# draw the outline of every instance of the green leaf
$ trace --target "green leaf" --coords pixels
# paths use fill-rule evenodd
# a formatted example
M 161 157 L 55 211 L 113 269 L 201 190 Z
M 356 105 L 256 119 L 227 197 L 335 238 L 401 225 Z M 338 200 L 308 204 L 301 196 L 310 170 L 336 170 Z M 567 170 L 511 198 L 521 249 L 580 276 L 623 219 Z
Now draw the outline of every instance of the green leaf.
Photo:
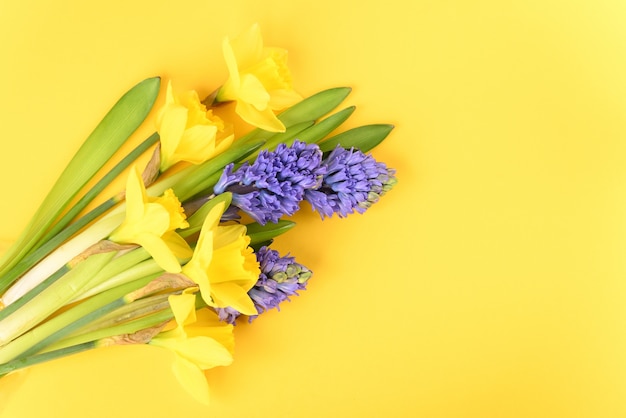
M 181 202 L 185 202 L 212 185 L 212 180 L 215 174 L 221 173 L 225 166 L 232 162 L 242 160 L 254 152 L 266 142 L 263 140 L 254 140 L 256 141 L 244 142 L 236 141 L 230 148 L 207 161 L 197 166 L 191 166 L 172 175 L 152 185 L 148 189 L 148 194 L 152 196 L 157 196 L 161 194 L 169 188 L 172 188 L 175 194 Z
M 395 126 L 388 124 L 374 124 L 357 127 L 337 135 L 324 141 L 319 146 L 324 153 L 330 151 L 339 145 L 347 149 L 353 147 L 358 149 L 365 153 L 369 151 L 379 144 L 387 137 Z
M 277 236 L 286 232 L 295 226 L 295 222 L 284 220 L 280 220 L 276 223 L 269 223 L 262 225 L 258 223 L 254 223 L 247 225 L 247 234 L 251 240 L 251 244 L 255 244 L 266 241 L 270 241 Z
M 343 87 L 339 87 L 322 91 L 307 98 L 289 108 L 278 115 L 278 119 L 282 121 L 285 126 L 288 127 L 303 121 L 312 120 L 316 120 L 329 113 L 339 105 L 351 92 L 351 88 Z
M 21 260 L 21 258 L 33 248 L 39 239 L 54 222 L 72 200 L 84 186 L 100 169 L 143 122 L 151 110 L 158 95 L 160 84 L 160 78 L 150 78 L 139 83 L 129 91 L 117 102 L 82 145 L 61 175 L 23 232 L 12 247 L 6 252 L 0 261 L 0 274 L 5 272 Z M 10 282 L 0 279 L 0 291 L 9 286 Z
M 330 116 L 310 127 L 298 134 L 296 139 L 308 143 L 316 143 L 320 141 L 349 118 L 357 107 L 351 106 L 340 111 Z
M 232 194 L 228 192 L 221 194 L 214 197 L 209 200 L 203 205 L 191 216 L 187 219 L 189 226 L 180 232 L 181 236 L 186 237 L 190 236 L 195 233 L 200 231 L 206 217 L 213 208 L 219 203 L 224 202 L 226 210 L 229 207 L 232 199 Z

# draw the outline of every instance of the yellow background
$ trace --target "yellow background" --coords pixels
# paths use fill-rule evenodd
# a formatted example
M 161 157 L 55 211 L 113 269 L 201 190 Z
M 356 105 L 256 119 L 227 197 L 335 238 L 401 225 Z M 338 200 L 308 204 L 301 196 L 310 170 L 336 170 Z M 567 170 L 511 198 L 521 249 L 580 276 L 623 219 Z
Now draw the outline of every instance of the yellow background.
M 220 49 L 222 36 L 234 36 L 254 21 L 260 23 L 267 45 L 288 47 L 295 88 L 306 95 L 328 87 L 347 85 L 355 88 L 347 103 L 358 107 L 348 124 L 393 123 L 397 129 L 373 154 L 397 169 L 400 184 L 365 215 L 321 222 L 313 213 L 298 215 L 299 226 L 276 243 L 315 271 L 308 290 L 282 308 L 236 329 L 237 349 L 234 365 L 207 373 L 213 393 L 210 408 L 195 403 L 177 384 L 169 370 L 170 354 L 146 346 L 105 349 L 36 367 L 0 380 L 6 417 L 142 416 L 263 417 L 625 417 L 626 409 L 626 4 L 622 0 L 438 1 L 389 1 L 325 0 L 303 3 L 291 0 L 167 1 L 0 1 L 0 125 L 1 239 L 14 239 L 81 142 L 120 95 L 139 80 L 155 75 L 174 79 L 177 89 L 195 88 L 204 96 L 223 82 L 226 72 Z

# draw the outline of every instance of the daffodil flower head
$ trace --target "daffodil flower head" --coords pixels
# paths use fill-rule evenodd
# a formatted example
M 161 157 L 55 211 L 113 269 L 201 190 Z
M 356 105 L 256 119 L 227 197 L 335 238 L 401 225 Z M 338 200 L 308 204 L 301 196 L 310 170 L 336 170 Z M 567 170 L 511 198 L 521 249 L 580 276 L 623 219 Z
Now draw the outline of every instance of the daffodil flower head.
M 224 56 L 229 73 L 229 78 L 217 93 L 216 100 L 220 102 L 231 101 L 236 101 L 236 113 L 246 122 L 265 130 L 275 132 L 283 132 L 286 128 L 273 112 L 293 105 L 302 99 L 292 88 L 291 74 L 287 66 L 287 51 L 280 48 L 264 47 L 259 25 L 255 24 L 234 40 L 225 39 L 223 43 Z
M 174 374 L 184 388 L 197 400 L 205 404 L 209 404 L 209 388 L 203 371 L 218 366 L 225 366 L 231 364 L 233 360 L 234 337 L 232 325 L 227 325 L 220 321 L 216 313 L 207 309 L 195 310 L 195 292 L 198 288 L 189 288 L 179 295 L 172 295 L 168 299 L 176 321 L 176 328 L 162 332 L 151 340 L 149 344 L 167 349 L 173 352 L 175 356 L 173 366 Z
M 180 161 L 185 161 L 195 164 L 199 164 L 226 150 L 233 143 L 233 135 L 226 135 L 224 123 L 219 117 L 215 115 L 200 102 L 197 92 L 189 91 L 175 96 L 170 81 L 167 87 L 166 100 L 157 117 L 157 131 L 160 136 L 161 145 L 160 150 L 161 158 L 160 165 L 161 173 Z
M 183 238 L 176 233 L 176 229 L 185 228 L 189 225 L 180 203 L 171 190 L 167 190 L 161 197 L 155 198 L 148 196 L 140 174 L 134 165 L 129 174 L 126 187 L 126 217 L 122 224 L 109 236 L 109 240 L 122 244 L 135 244 L 143 246 L 161 268 L 168 272 L 177 273 L 181 271 L 179 259 L 189 258 L 192 252 L 189 246 Z
M 242 225 L 219 225 L 220 218 L 224 211 L 226 206 L 224 202 L 220 202 L 211 209 L 205 219 L 191 260 L 183 266 L 182 273 L 199 285 L 203 300 L 210 306 L 217 308 L 231 307 L 246 315 L 253 315 L 257 313 L 253 302 L 247 292 L 252 288 L 259 278 L 260 268 L 252 249 L 249 247 L 250 239 L 246 234 L 246 227 Z

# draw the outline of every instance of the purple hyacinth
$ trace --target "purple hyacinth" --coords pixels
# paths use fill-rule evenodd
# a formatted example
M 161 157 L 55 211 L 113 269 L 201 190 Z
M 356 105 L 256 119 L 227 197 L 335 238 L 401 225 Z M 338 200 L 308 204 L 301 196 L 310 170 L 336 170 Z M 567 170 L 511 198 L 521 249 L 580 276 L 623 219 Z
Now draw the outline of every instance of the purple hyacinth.
M 322 217 L 331 217 L 335 212 L 340 217 L 345 217 L 354 212 L 363 213 L 385 193 L 391 189 L 397 181 L 394 176 L 395 170 L 387 168 L 385 164 L 377 161 L 369 154 L 365 154 L 359 150 L 353 148 L 348 150 L 338 146 L 321 162 L 327 169 L 322 181 L 322 185 L 317 190 L 305 190 L 305 198 Z
M 296 262 L 294 258 L 289 256 L 281 257 L 278 252 L 263 245 L 256 254 L 261 270 L 259 279 L 256 284 L 248 293 L 254 303 L 259 314 L 273 308 L 279 309 L 279 305 L 293 295 L 298 295 L 298 290 L 304 290 L 312 272 L 302 265 Z M 240 313 L 231 307 L 217 309 L 220 320 L 234 324 Z M 259 315 L 249 316 L 251 321 Z
M 321 164 L 322 153 L 317 145 L 296 141 L 290 146 L 279 144 L 275 151 L 262 150 L 252 165 L 247 162 L 236 170 L 232 163 L 226 166 L 214 189 L 214 194 L 220 194 L 228 191 L 233 193 L 232 205 L 237 207 L 247 213 L 258 223 L 276 222 L 284 215 L 292 215 L 299 210 L 299 206 L 304 197 L 305 191 L 318 188 L 327 168 Z

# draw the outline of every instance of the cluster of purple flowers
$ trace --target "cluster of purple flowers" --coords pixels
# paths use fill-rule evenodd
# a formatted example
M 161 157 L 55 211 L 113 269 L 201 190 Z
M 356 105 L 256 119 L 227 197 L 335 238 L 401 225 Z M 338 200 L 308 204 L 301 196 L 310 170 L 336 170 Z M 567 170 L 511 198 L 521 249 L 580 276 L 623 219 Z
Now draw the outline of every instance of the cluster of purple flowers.
M 316 189 L 305 191 L 305 198 L 315 210 L 319 212 L 322 218 L 326 216 L 330 217 L 336 212 L 340 218 L 355 212 L 363 213 L 385 193 L 391 189 L 396 182 L 395 171 L 386 167 L 385 163 L 377 162 L 371 155 L 367 155 L 356 149 L 348 150 L 338 146 L 324 159 L 322 164 L 325 168 L 325 173 L 321 186 Z
M 293 257 L 287 256 L 281 257 L 278 252 L 264 245 L 255 253 L 261 270 L 259 279 L 256 284 L 248 293 L 254 303 L 259 314 L 273 308 L 279 309 L 279 305 L 293 295 L 298 295 L 297 291 L 306 289 L 306 283 L 313 273 L 308 269 L 295 261 Z M 234 324 L 240 313 L 232 308 L 218 308 L 217 310 L 220 320 Z M 250 321 L 257 317 L 251 316 Z
M 298 211 L 302 200 L 308 201 L 314 209 L 319 212 L 322 218 L 331 216 L 336 212 L 341 218 L 355 212 L 362 213 L 374 203 L 396 183 L 395 172 L 382 163 L 356 149 L 348 150 L 338 146 L 324 158 L 322 152 L 317 145 L 296 141 L 291 147 L 281 144 L 273 151 L 262 151 L 252 165 L 247 162 L 236 169 L 232 163 L 226 167 L 214 188 L 214 194 L 220 194 L 227 191 L 233 194 L 232 205 L 249 214 L 253 219 L 261 224 L 276 222 L 284 215 L 290 216 Z
M 227 166 L 214 188 L 214 194 L 220 194 L 228 191 L 233 194 L 232 204 L 247 213 L 255 220 L 261 224 L 269 222 L 276 222 L 284 215 L 292 215 L 299 210 L 299 206 L 304 197 L 305 190 L 315 189 L 319 187 L 326 169 L 322 164 L 322 153 L 318 146 L 297 141 L 290 147 L 280 143 L 274 152 L 261 151 L 252 165 L 247 162 L 235 170 L 232 163 Z
M 232 192 L 232 203 L 226 215 L 228 219 L 236 218 L 238 209 L 243 211 L 259 223 L 276 222 L 284 215 L 290 216 L 299 210 L 301 200 L 307 200 L 323 219 L 337 213 L 340 218 L 355 212 L 362 213 L 396 184 L 395 171 L 357 149 L 345 149 L 338 146 L 325 157 L 317 145 L 296 141 L 290 146 L 281 143 L 274 151 L 263 150 L 252 164 L 246 162 L 236 169 L 234 164 L 228 164 L 214 188 L 215 195 L 227 192 Z M 311 273 L 307 268 L 296 262 L 292 256 L 281 257 L 277 251 L 263 247 L 256 253 L 261 269 L 260 279 L 248 293 L 255 305 L 259 314 L 273 308 L 279 308 L 280 303 L 304 289 Z M 240 313 L 228 307 L 217 309 L 220 319 L 233 324 Z

